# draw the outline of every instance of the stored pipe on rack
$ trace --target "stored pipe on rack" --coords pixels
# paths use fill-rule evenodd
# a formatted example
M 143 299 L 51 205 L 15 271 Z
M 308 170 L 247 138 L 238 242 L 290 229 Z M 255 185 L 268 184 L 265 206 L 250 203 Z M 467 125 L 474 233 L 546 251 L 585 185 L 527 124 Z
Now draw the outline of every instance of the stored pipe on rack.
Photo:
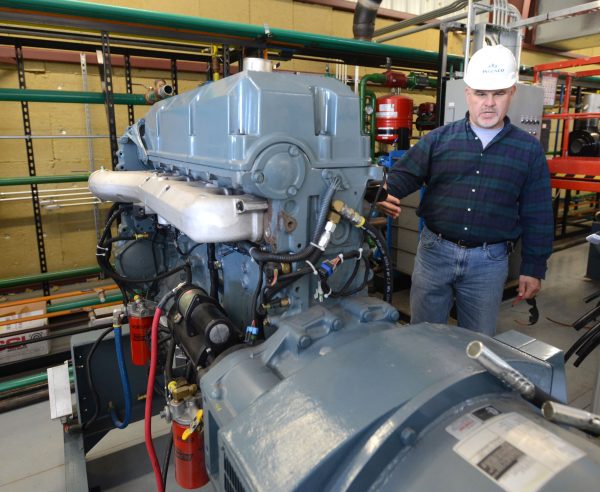
M 88 295 L 94 293 L 101 298 L 105 295 L 105 292 L 118 289 L 118 287 L 114 284 L 103 286 L 90 289 L 74 291 L 60 294 L 55 294 L 47 296 L 41 296 L 23 299 L 2 303 L 0 303 L 0 309 L 33 303 L 36 302 L 44 302 L 72 297 Z
M 5 289 L 28 285 L 67 279 L 71 278 L 91 276 L 96 275 L 100 273 L 100 269 L 97 265 L 93 267 L 82 268 L 55 272 L 50 272 L 41 274 L 10 278 L 0 279 L 0 289 Z
M 70 175 L 40 176 L 14 177 L 4 178 L 0 178 L 0 187 L 5 186 L 30 185 L 34 184 L 38 185 L 43 184 L 66 183 L 73 182 L 87 182 L 90 174 L 72 174 Z
M 48 377 L 46 372 L 42 372 L 31 375 L 0 382 L 0 393 L 37 384 L 42 383 L 47 383 Z M 72 383 L 73 381 L 73 367 L 69 365 L 69 378 Z
M 75 91 L 24 89 L 0 88 L 0 101 L 22 101 L 33 102 L 56 103 L 76 103 L 99 104 L 104 104 L 104 93 Z M 144 94 L 114 94 L 114 104 L 121 105 L 145 105 L 149 104 L 146 100 Z
M 37 315 L 27 316 L 19 318 L 17 322 L 21 323 L 37 320 L 54 318 L 67 315 L 76 314 L 89 311 L 98 308 L 116 306 L 122 303 L 120 301 L 116 301 L 114 302 L 107 302 L 101 303 L 97 302 L 84 307 L 78 307 L 71 309 Z M 0 327 L 16 323 L 14 319 L 10 320 L 0 321 Z
M 100 300 L 96 297 L 88 298 L 76 301 L 59 303 L 51 305 L 46 308 L 47 313 L 52 313 L 61 311 L 70 310 L 92 306 L 100 305 L 98 303 L 107 303 L 121 302 L 123 298 L 121 293 L 105 296 L 104 300 Z

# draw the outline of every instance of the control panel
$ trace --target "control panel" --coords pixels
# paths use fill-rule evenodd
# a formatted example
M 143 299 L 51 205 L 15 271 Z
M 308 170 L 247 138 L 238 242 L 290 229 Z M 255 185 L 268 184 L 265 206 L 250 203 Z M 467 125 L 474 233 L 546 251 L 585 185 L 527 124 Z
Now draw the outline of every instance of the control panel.
M 540 139 L 543 109 L 543 102 L 544 92 L 542 87 L 518 83 L 516 92 L 513 98 L 508 114 L 512 124 L 522 129 L 539 140 Z M 465 89 L 466 85 L 462 79 L 454 79 L 446 82 L 446 95 L 444 117 L 444 124 L 458 120 L 464 117 L 468 109 L 465 97 Z

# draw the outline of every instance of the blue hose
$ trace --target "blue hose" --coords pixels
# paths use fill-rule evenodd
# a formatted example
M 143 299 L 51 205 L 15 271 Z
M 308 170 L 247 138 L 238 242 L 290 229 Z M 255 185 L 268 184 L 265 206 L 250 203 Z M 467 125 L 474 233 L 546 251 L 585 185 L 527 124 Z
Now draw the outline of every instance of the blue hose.
M 118 364 L 120 377 L 125 400 L 125 417 L 123 421 L 120 420 L 111 401 L 110 408 L 110 413 L 114 426 L 120 429 L 126 428 L 129 423 L 131 414 L 131 391 L 128 378 L 127 371 L 123 356 L 121 333 L 121 326 L 114 326 L 114 334 L 115 348 Z

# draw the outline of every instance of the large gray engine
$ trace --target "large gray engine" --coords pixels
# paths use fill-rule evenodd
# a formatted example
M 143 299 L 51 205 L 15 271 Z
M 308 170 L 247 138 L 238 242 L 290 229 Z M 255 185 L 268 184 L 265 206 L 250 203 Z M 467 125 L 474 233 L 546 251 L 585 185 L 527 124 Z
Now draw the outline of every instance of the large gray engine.
M 564 401 L 566 392 L 561 352 L 513 332 L 494 340 L 454 327 L 435 325 L 398 326 L 398 313 L 389 303 L 365 295 L 376 247 L 381 250 L 386 300 L 391 297 L 391 270 L 380 235 L 363 219 L 362 204 L 367 181 L 381 179 L 381 170 L 370 165 L 368 137 L 360 134 L 358 98 L 345 86 L 330 78 L 248 70 L 158 103 L 121 138 L 118 171 L 97 171 L 90 179 L 90 188 L 97 197 L 121 204 L 112 207 L 110 225 L 121 219 L 117 238 L 107 229 L 98 250 L 100 264 L 119 284 L 127 297 L 142 295 L 142 301 L 157 301 L 176 288 L 162 328 L 172 336 L 170 351 L 162 355 L 167 376 L 172 377 L 175 348 L 189 361 L 186 381 L 171 386 L 167 394 L 170 419 L 193 426 L 196 409 L 203 407 L 205 468 L 215 489 L 228 491 L 357 490 L 592 490 L 600 478 L 600 452 L 585 434 L 564 429 L 542 419 L 539 410 L 467 357 L 465 350 L 471 340 L 483 341 L 552 399 Z M 190 390 L 186 383 L 199 383 L 201 391 Z

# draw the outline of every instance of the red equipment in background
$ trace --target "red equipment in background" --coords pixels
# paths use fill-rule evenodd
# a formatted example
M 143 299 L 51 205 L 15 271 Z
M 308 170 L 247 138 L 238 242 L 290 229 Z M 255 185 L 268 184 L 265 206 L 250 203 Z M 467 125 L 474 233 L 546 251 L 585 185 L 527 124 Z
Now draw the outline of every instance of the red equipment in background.
M 396 142 L 398 150 L 405 150 L 409 148 L 412 133 L 413 119 L 413 100 L 408 97 L 400 95 L 390 95 L 377 98 L 376 109 L 376 125 L 377 131 L 376 140 L 381 142 L 390 143 Z

